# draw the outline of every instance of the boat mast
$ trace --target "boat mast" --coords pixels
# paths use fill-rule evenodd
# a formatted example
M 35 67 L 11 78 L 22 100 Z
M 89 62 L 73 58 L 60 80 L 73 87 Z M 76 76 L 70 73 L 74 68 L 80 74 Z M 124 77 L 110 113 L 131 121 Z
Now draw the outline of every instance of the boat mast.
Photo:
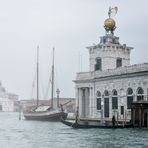
M 53 49 L 53 57 L 52 70 L 52 80 L 51 93 L 51 108 L 53 108 L 53 104 L 54 90 L 54 47 Z
M 39 46 L 37 46 L 37 107 L 39 104 Z

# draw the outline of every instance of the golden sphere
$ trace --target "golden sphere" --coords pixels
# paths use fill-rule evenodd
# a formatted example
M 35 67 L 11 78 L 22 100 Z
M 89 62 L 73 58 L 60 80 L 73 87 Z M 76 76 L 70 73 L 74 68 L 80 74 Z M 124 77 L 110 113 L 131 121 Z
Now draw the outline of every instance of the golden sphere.
M 104 23 L 105 27 L 110 29 L 114 29 L 116 24 L 114 20 L 111 18 L 107 18 L 109 19 L 106 19 Z

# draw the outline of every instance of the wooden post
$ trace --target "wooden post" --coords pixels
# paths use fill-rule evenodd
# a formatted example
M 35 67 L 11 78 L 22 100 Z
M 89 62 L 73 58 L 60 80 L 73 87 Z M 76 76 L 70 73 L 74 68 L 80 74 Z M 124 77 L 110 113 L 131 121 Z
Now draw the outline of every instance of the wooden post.
M 21 111 L 19 111 L 19 120 L 21 120 Z
M 148 126 L 148 108 L 147 110 L 147 128 Z
M 125 124 L 126 124 L 127 112 L 125 109 Z
M 19 101 L 19 120 L 21 120 L 21 105 Z
M 142 125 L 144 128 L 144 109 L 142 109 Z
M 135 125 L 135 109 L 133 107 L 132 112 L 132 123 L 134 127 Z
M 124 112 L 123 114 L 123 128 L 124 126 Z
M 141 108 L 139 108 L 139 127 L 141 127 Z
M 117 110 L 117 126 L 118 124 L 119 112 Z

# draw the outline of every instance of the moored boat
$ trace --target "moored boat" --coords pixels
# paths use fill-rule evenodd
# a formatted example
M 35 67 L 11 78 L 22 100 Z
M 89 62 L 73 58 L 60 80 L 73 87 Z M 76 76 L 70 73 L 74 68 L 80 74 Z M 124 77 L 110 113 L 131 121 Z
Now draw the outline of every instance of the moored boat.
M 36 112 L 38 111 L 24 113 L 24 117 L 28 120 L 33 120 L 48 121 L 60 121 L 61 116 L 64 120 L 65 119 L 67 118 L 67 113 L 61 111 L 55 110 L 51 110 L 53 111 L 44 111 Z
M 59 105 L 55 109 L 53 106 L 53 101 L 54 95 L 53 97 L 54 91 L 53 93 L 54 89 L 54 47 L 53 50 L 53 56 L 52 73 L 52 78 L 51 83 L 52 81 L 51 94 L 51 104 L 50 106 L 40 105 L 39 104 L 39 86 L 38 82 L 39 68 L 39 59 L 38 61 L 39 57 L 38 59 L 39 48 L 37 48 L 37 105 L 28 110 L 27 110 L 23 112 L 25 119 L 29 120 L 33 120 L 48 121 L 60 121 L 61 118 L 66 119 L 68 114 L 65 112 L 64 111 L 63 106 L 64 104 L 60 104 L 60 108 Z M 65 104 L 70 103 L 68 102 L 66 103 Z
M 100 124 L 96 125 L 88 124 L 84 123 L 86 124 L 78 123 L 78 121 L 74 121 L 74 122 L 66 120 L 65 121 L 62 117 L 61 119 L 61 122 L 66 125 L 73 128 L 100 128 L 109 129 L 116 128 L 114 129 L 121 128 L 131 128 L 134 126 L 132 124 L 118 125 L 113 125 L 115 126 L 111 125 L 102 125 Z

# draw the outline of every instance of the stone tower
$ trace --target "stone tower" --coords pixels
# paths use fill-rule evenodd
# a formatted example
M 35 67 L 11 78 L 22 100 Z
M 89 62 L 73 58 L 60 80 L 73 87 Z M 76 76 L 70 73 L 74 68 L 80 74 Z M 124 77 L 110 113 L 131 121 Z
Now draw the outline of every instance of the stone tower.
M 90 61 L 90 70 L 91 72 L 96 71 L 104 71 L 110 69 L 116 69 L 114 68 L 129 66 L 130 64 L 130 53 L 133 48 L 131 47 L 126 46 L 126 44 L 121 45 L 119 41 L 119 37 L 117 37 L 114 35 L 114 31 L 116 28 L 116 23 L 111 17 L 112 11 L 115 10 L 116 10 L 117 13 L 117 9 L 116 7 L 114 8 L 109 8 L 108 16 L 110 16 L 104 22 L 104 27 L 106 32 L 105 36 L 101 36 L 100 38 L 100 42 L 99 44 L 87 47 L 89 49 Z

